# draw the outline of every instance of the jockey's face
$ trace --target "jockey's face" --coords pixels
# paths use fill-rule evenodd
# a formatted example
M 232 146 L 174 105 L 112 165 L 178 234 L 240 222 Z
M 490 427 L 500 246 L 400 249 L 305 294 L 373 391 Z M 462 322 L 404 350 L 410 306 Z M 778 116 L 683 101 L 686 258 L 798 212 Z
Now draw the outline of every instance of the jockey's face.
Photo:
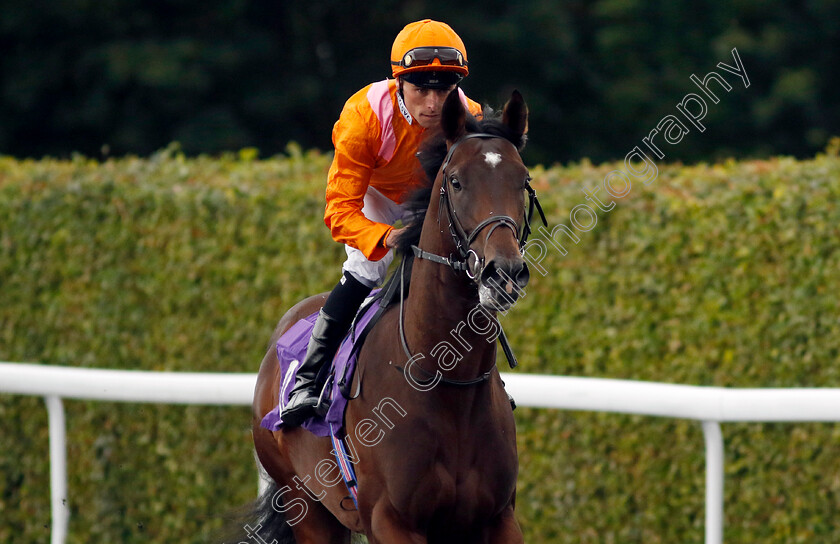
M 410 115 L 424 128 L 430 128 L 439 124 L 441 109 L 445 100 L 451 91 L 455 89 L 455 85 L 442 89 L 432 89 L 418 86 L 403 80 L 403 94 L 406 107 Z

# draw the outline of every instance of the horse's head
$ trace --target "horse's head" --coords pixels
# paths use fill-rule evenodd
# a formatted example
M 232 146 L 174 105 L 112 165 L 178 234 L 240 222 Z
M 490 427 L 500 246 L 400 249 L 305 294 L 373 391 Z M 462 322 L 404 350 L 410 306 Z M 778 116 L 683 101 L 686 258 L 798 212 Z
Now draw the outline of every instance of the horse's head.
M 505 107 L 500 121 L 484 121 L 472 132 L 467 121 L 467 113 L 457 91 L 452 91 L 441 111 L 441 124 L 447 145 L 447 154 L 438 172 L 433 191 L 439 191 L 438 219 L 443 237 L 452 239 L 443 241 L 444 248 L 454 246 L 453 261 L 459 263 L 469 278 L 477 284 L 480 303 L 490 308 L 504 311 L 514 304 L 529 279 L 528 267 L 520 252 L 529 231 L 529 214 L 525 210 L 525 191 L 531 196 L 531 212 L 534 203 L 529 174 L 518 152 L 524 144 L 528 112 L 522 96 L 515 90 Z

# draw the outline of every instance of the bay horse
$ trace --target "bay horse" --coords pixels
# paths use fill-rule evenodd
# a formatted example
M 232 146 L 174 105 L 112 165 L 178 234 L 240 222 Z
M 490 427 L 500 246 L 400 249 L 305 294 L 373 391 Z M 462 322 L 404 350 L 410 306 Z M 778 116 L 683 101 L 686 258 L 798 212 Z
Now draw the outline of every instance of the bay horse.
M 295 322 L 319 310 L 327 294 L 312 296 L 292 307 L 280 320 L 259 371 L 253 405 L 253 439 L 259 461 L 273 482 L 258 501 L 254 522 L 246 526 L 249 542 L 316 544 L 350 543 L 351 533 L 365 534 L 371 544 L 416 544 L 439 543 L 514 544 L 524 542 L 514 511 L 518 465 L 514 416 L 496 365 L 497 312 L 509 309 L 528 282 L 528 270 L 520 251 L 527 235 L 526 190 L 533 196 L 528 171 L 520 158 L 527 128 L 527 106 L 515 90 L 499 118 L 479 121 L 468 115 L 456 92 L 451 93 L 442 107 L 440 135 L 425 144 L 419 156 L 431 182 L 399 242 L 405 268 L 391 279 L 404 282 L 405 299 L 388 306 L 360 349 L 353 387 L 359 393 L 346 406 L 345 427 L 358 485 L 357 508 L 338 470 L 330 439 L 296 427 L 272 432 L 260 426 L 263 417 L 276 406 L 282 377 L 273 343 Z

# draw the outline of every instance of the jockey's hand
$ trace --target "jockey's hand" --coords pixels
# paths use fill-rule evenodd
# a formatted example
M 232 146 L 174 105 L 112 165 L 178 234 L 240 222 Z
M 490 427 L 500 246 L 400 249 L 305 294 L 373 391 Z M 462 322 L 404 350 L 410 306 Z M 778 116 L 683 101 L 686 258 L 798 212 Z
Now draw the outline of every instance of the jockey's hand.
M 385 247 L 392 248 L 396 247 L 397 240 L 400 235 L 403 231 L 405 227 L 397 229 L 392 229 L 386 237 L 385 242 Z

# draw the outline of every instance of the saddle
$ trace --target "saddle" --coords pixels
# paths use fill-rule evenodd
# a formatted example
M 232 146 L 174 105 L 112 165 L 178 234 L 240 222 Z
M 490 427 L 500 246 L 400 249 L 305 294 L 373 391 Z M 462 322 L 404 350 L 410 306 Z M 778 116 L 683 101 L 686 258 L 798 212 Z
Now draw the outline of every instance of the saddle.
M 374 290 L 359 310 L 349 332 L 342 342 L 331 363 L 321 368 L 316 383 L 323 384 L 317 411 L 322 415 L 311 418 L 303 423 L 302 427 L 320 437 L 343 435 L 344 417 L 347 402 L 354 397 L 350 390 L 356 366 L 357 356 L 367 335 L 384 312 L 397 289 L 391 287 L 399 282 L 392 282 L 385 289 Z M 261 426 L 271 431 L 278 431 L 283 425 L 281 415 L 283 408 L 288 401 L 295 383 L 297 370 L 306 353 L 308 344 L 318 313 L 316 312 L 294 323 L 277 341 L 276 350 L 282 377 L 277 406 L 264 416 Z

